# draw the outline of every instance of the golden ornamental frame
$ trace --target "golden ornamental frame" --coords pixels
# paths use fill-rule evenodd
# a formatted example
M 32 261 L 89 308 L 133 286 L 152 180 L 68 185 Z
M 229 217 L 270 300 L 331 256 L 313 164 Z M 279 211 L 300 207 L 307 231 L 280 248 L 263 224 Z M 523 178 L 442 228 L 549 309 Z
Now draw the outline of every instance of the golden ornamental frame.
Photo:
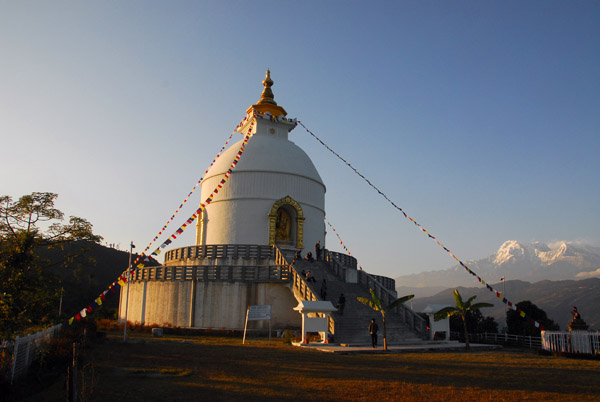
M 290 205 L 296 212 L 296 248 L 303 249 L 303 224 L 305 219 L 302 208 L 299 203 L 288 195 L 274 203 L 268 215 L 269 217 L 269 245 L 275 245 L 276 224 L 277 210 L 284 205 Z

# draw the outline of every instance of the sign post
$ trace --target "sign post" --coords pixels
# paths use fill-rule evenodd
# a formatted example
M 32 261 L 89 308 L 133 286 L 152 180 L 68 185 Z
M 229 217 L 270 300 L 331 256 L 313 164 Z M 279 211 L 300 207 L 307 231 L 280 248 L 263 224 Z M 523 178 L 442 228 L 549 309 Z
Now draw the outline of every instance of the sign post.
M 246 333 L 248 321 L 269 320 L 269 345 L 271 340 L 271 305 L 257 305 L 255 306 L 248 306 L 247 311 L 244 330 L 243 340 L 243 344 L 245 344 Z

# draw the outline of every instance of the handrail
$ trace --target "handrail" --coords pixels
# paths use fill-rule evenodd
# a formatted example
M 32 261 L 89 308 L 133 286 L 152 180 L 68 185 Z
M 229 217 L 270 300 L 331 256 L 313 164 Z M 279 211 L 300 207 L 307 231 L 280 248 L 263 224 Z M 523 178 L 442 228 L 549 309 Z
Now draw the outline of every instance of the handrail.
M 384 276 L 369 274 L 370 275 L 376 279 L 379 283 L 387 289 L 393 292 L 395 292 L 395 280 L 391 278 Z
M 372 289 L 376 296 L 380 299 L 381 303 L 385 306 L 390 304 L 397 299 L 397 295 L 388 289 L 378 281 L 376 277 L 370 274 L 362 270 L 358 272 L 359 280 L 359 284 L 365 288 Z M 426 320 L 404 305 L 401 305 L 392 310 L 401 315 L 404 323 L 408 324 L 411 329 L 420 334 L 424 339 L 426 336 Z
M 275 251 L 275 261 L 277 265 L 283 266 L 285 262 L 289 268 L 290 282 L 291 290 L 298 301 L 308 300 L 309 301 L 322 301 L 320 297 L 314 292 L 313 292 L 305 278 L 297 271 L 293 264 L 289 263 L 277 245 L 272 246 Z M 328 319 L 328 323 L 329 333 L 334 334 L 335 332 L 335 322 L 331 315 L 327 315 Z
M 531 336 L 519 335 L 504 333 L 470 333 L 468 334 L 470 342 L 476 342 L 488 344 L 516 345 L 531 348 L 541 348 L 543 343 L 541 336 Z M 464 332 L 457 332 L 451 331 L 449 334 L 449 339 L 454 340 L 464 340 Z
M 363 270 L 357 270 L 358 276 L 358 284 L 366 290 L 372 289 L 383 305 L 388 305 L 394 301 L 397 297 L 396 292 L 386 287 L 396 282 L 392 279 L 370 274 Z M 345 281 L 346 279 L 344 269 L 356 269 L 357 263 L 354 257 L 344 254 L 325 250 L 325 260 L 328 264 L 330 269 L 340 278 Z M 401 305 L 392 310 L 402 316 L 402 321 L 410 327 L 410 329 L 416 332 L 425 338 L 427 333 L 426 322 L 424 319 L 404 305 Z M 390 280 L 384 284 L 380 280 L 385 278 Z
M 330 269 L 335 273 L 337 277 L 344 281 L 346 281 L 345 275 L 343 271 L 344 265 L 339 262 L 336 255 L 328 250 L 324 250 L 325 263 L 328 263 Z
M 330 263 L 330 264 L 335 261 L 343 266 L 347 267 L 351 269 L 357 269 L 357 260 L 353 257 L 343 253 L 335 252 L 325 249 L 324 250 L 324 256 L 325 262 Z

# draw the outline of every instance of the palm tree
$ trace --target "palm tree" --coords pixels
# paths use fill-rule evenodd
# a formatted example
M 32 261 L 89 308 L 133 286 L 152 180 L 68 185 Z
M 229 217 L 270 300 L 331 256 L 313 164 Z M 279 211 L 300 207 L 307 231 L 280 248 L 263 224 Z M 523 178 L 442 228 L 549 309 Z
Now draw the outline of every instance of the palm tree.
M 387 351 L 386 327 L 386 323 L 385 314 L 389 311 L 396 307 L 413 298 L 414 298 L 414 295 L 409 295 L 399 298 L 395 300 L 387 306 L 383 306 L 381 302 L 370 287 L 371 300 L 361 297 L 357 297 L 357 300 L 373 309 L 374 311 L 378 311 L 382 314 L 383 332 L 384 350 Z
M 457 289 L 454 289 L 453 294 L 457 307 L 445 307 L 434 314 L 434 320 L 438 321 L 445 318 L 457 315 L 461 317 L 463 322 L 466 347 L 467 351 L 470 347 L 469 342 L 468 331 L 466 321 L 468 312 L 472 310 L 478 310 L 485 307 L 493 307 L 493 304 L 487 303 L 480 303 L 472 304 L 476 297 L 477 296 L 472 296 L 465 303 Z

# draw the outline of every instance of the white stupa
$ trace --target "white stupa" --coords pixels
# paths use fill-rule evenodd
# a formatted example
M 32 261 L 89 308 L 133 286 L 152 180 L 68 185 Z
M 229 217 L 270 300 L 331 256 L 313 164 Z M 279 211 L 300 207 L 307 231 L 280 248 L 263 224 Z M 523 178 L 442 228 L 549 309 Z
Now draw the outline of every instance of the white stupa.
M 203 211 L 197 222 L 196 245 L 166 251 L 164 265 L 160 267 L 148 267 L 138 270 L 130 282 L 128 320 L 141 323 L 210 328 L 243 328 L 247 305 L 271 305 L 273 309 L 273 325 L 283 328 L 300 326 L 301 316 L 292 309 L 297 305 L 297 295 L 289 288 L 293 277 L 289 263 L 298 251 L 305 253 L 313 248 L 316 242 L 325 245 L 324 208 L 325 185 L 308 155 L 289 139 L 289 134 L 296 126 L 296 120 L 286 118 L 287 112 L 275 102 L 271 87 L 273 83 L 267 70 L 260 101 L 249 107 L 238 131 L 245 137 L 251 129 L 252 134 L 237 165 L 226 182 Z M 244 140 L 242 139 L 225 150 L 203 178 L 201 200 L 205 201 L 219 185 L 236 157 Z M 120 318 L 125 318 L 126 293 L 121 291 Z
M 369 335 L 360 323 L 370 321 L 374 311 L 356 301 L 356 297 L 369 297 L 371 288 L 386 306 L 396 298 L 395 280 L 357 270 L 357 261 L 350 255 L 325 250 L 325 186 L 310 157 L 288 138 L 298 122 L 286 117 L 286 111 L 275 102 L 271 87 L 273 83 L 268 70 L 260 100 L 249 108 L 238 129 L 245 137 L 228 148 L 207 172 L 201 186 L 201 202 L 213 198 L 203 209 L 196 226 L 196 244 L 172 249 L 164 254 L 164 265 L 137 269 L 129 281 L 129 299 L 125 287 L 121 287 L 119 318 L 125 320 L 127 306 L 127 319 L 132 322 L 195 328 L 244 329 L 248 306 L 270 307 L 272 329 L 299 328 L 303 322 L 295 306 L 315 302 L 331 306 L 344 293 L 349 305 L 344 314 L 340 311 L 326 316 L 321 311 L 320 323 L 328 326 L 322 335 L 333 334 L 339 342 L 368 342 Z M 399 306 L 396 317 L 388 312 L 390 333 L 398 339 L 415 336 L 425 337 L 425 321 L 405 307 Z M 295 257 L 299 252 L 304 256 L 313 251 L 317 241 L 322 248 L 321 257 L 317 262 L 310 259 L 299 260 Z M 248 324 L 250 328 L 267 328 L 267 322 L 255 321 Z M 239 152 L 250 132 L 248 140 L 241 157 Z M 239 158 L 234 170 L 229 168 Z M 318 282 L 307 280 L 318 276 Z M 326 280 L 329 293 L 324 292 Z
M 325 186 L 314 165 L 306 153 L 289 139 L 289 134 L 296 126 L 296 120 L 287 119 L 285 110 L 275 102 L 271 88 L 273 84 L 268 70 L 261 99 L 247 110 L 247 115 L 238 131 L 246 135 L 251 128 L 254 132 L 244 151 L 243 156 L 233 172 L 227 184 L 206 208 L 197 225 L 196 244 L 244 244 L 277 245 L 284 249 L 302 250 L 306 246 L 312 247 L 318 240 L 324 245 L 325 235 Z M 207 173 L 202 183 L 202 200 L 206 199 L 224 177 L 242 144 L 241 140 L 223 153 Z

